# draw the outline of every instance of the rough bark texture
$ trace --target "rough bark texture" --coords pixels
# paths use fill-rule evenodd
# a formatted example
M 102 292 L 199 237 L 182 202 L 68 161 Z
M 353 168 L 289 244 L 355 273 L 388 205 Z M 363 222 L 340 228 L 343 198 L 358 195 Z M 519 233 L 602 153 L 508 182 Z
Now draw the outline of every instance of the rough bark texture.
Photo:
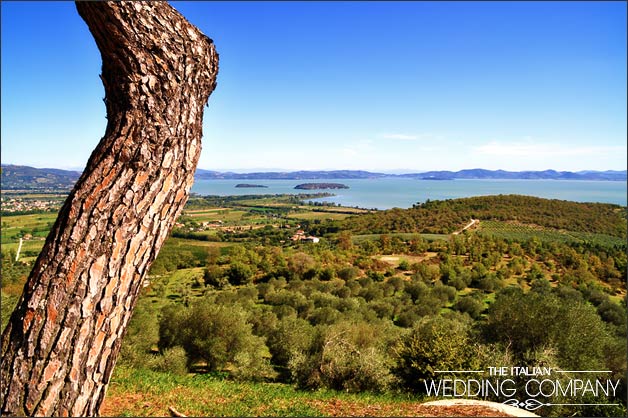
M 86 416 L 97 415 L 119 351 L 122 338 L 139 293 L 143 279 L 187 200 L 201 148 L 203 108 L 216 84 L 218 57 L 212 42 L 165 2 L 76 2 L 77 10 L 88 26 L 101 52 L 103 63 L 101 76 L 105 89 L 108 122 L 105 135 L 91 156 L 83 173 L 64 205 L 27 282 L 24 292 L 2 336 L 0 373 L 2 415 L 57 415 Z

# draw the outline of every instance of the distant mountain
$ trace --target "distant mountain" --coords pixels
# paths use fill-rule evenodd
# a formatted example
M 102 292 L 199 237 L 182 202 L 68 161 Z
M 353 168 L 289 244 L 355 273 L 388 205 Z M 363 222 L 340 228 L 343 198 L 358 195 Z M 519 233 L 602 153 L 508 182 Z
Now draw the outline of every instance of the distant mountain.
M 491 179 L 519 179 L 576 180 L 596 180 L 627 181 L 627 171 L 585 171 L 575 172 L 550 170 L 538 171 L 525 171 L 515 172 L 500 170 L 470 169 L 455 172 L 449 171 L 431 171 L 422 173 L 408 174 L 401 175 L 401 177 L 405 177 L 421 179 Z
M 223 172 L 210 171 L 201 169 L 197 169 L 195 176 L 198 179 L 226 179 L 249 180 L 261 179 L 268 180 L 289 180 L 312 179 L 360 179 L 390 177 L 395 177 L 395 175 L 356 170 L 315 171 L 278 172 L 263 172 L 245 173 Z
M 272 172 L 238 173 L 209 171 L 200 169 L 196 173 L 196 179 L 203 179 L 273 180 L 328 179 L 369 179 L 389 177 L 411 178 L 415 179 L 430 180 L 477 179 L 543 179 L 566 180 L 602 180 L 627 181 L 627 171 L 586 171 L 574 172 L 549 170 L 541 171 L 528 171 L 514 172 L 501 170 L 469 169 L 457 171 L 434 171 L 404 174 L 388 174 L 355 170 L 317 171 Z
M 1 190 L 27 190 L 40 191 L 67 190 L 71 189 L 80 176 L 81 172 L 64 170 L 49 168 L 44 168 L 40 169 L 26 166 L 8 165 L 1 165 Z
M 570 180 L 594 180 L 627 181 L 627 171 L 583 171 L 575 172 L 550 170 L 538 171 L 526 171 L 514 172 L 501 170 L 469 169 L 457 171 L 433 171 L 403 174 L 389 174 L 356 170 L 312 171 L 239 173 L 229 172 L 222 172 L 197 169 L 195 179 L 264 180 L 288 180 L 353 179 L 404 178 L 423 180 L 487 179 L 525 179 Z M 46 168 L 40 169 L 26 166 L 10 165 L 2 165 L 1 185 L 3 190 L 69 190 L 80 176 L 81 172 Z

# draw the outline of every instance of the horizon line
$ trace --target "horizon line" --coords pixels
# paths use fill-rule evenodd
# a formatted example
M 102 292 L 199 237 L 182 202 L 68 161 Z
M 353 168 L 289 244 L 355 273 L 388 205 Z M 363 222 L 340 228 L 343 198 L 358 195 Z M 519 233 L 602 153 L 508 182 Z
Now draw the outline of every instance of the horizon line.
M 533 169 L 511 170 L 499 168 L 500 169 L 490 169 L 479 167 L 459 169 L 437 169 L 423 170 L 401 169 L 345 169 L 341 168 L 329 169 L 297 169 L 275 168 L 229 168 L 231 169 L 221 168 L 211 169 L 200 167 L 196 167 L 196 171 L 200 170 L 221 173 L 235 173 L 239 174 L 260 173 L 281 173 L 304 172 L 333 172 L 337 171 L 358 172 L 365 172 L 375 174 L 393 174 L 397 175 L 410 174 L 421 174 L 429 172 L 438 172 L 443 171 L 456 172 L 472 170 L 500 171 L 517 173 L 526 172 L 537 172 L 554 171 L 559 173 L 564 172 L 578 173 L 585 172 L 627 172 L 627 169 L 583 169 L 573 170 L 546 168 L 547 169 Z M 77 167 L 64 168 L 49 166 L 40 166 L 10 163 L 1 163 L 0 166 L 15 166 L 28 167 L 38 169 L 52 169 L 68 171 L 82 172 L 84 170 Z

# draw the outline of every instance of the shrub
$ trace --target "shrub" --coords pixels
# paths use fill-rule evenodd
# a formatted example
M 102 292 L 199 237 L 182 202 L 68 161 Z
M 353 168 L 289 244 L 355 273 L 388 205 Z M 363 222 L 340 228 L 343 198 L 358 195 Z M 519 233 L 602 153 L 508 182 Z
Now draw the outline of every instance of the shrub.
M 311 345 L 315 335 L 315 328 L 305 320 L 294 316 L 289 316 L 281 319 L 274 330 L 268 335 L 268 345 L 272 356 L 273 364 L 280 366 L 286 367 L 291 359 L 296 355 L 307 351 Z
M 436 316 L 422 319 L 409 333 L 398 340 L 394 349 L 397 364 L 393 370 L 395 374 L 402 382 L 405 387 L 415 392 L 425 392 L 425 387 L 422 381 L 444 377 L 444 375 L 436 373 L 437 370 L 473 370 L 478 367 L 477 344 L 472 340 L 468 323 L 464 321 Z
M 135 310 L 127 328 L 126 334 L 121 347 L 120 360 L 121 363 L 136 367 L 142 367 L 153 358 L 152 350 L 159 340 L 159 327 L 157 319 L 154 314 L 147 309 L 140 303 Z M 3 293 L 2 305 L 5 306 L 5 297 Z
M 597 311 L 603 320 L 616 326 L 621 329 L 625 330 L 626 326 L 626 313 L 625 306 L 623 307 L 618 304 L 613 302 L 609 300 L 605 300 L 597 307 Z
M 374 391 L 382 391 L 388 389 L 394 381 L 394 377 L 389 370 L 393 363 L 387 353 L 388 344 L 396 335 L 391 327 L 363 322 L 341 322 L 331 326 L 319 334 L 309 352 L 302 352 L 292 357 L 289 363 L 293 378 L 302 387 L 322 387 L 353 392 L 369 390 Z
M 498 294 L 487 315 L 487 320 L 483 327 L 485 336 L 489 342 L 498 342 L 510 345 L 515 359 L 524 360 L 527 353 L 550 347 L 556 350 L 556 358 L 560 367 L 569 370 L 597 370 L 604 365 L 604 349 L 610 343 L 608 330 L 593 306 L 580 302 L 561 299 L 550 293 L 531 292 L 525 293 L 520 289 L 505 288 Z
M 402 259 L 399 263 L 398 265 L 398 269 L 402 271 L 406 271 L 410 269 L 410 265 L 408 261 L 406 259 Z
M 246 264 L 239 262 L 232 262 L 227 271 L 227 275 L 229 283 L 236 285 L 241 285 L 251 283 L 253 278 L 253 272 L 251 268 Z
M 463 296 L 458 300 L 454 306 L 456 310 L 463 313 L 467 313 L 471 318 L 475 319 L 479 318 L 481 313 L 484 309 L 484 304 L 479 300 L 472 296 Z
M 327 307 L 318 308 L 314 309 L 308 316 L 308 320 L 314 325 L 323 324 L 332 324 L 339 320 L 340 314 L 337 310 L 331 307 L 325 306 Z
M 211 304 L 206 300 L 201 300 L 189 308 L 170 305 L 163 310 L 159 328 L 159 347 L 162 352 L 171 347 L 180 346 L 184 348 L 188 359 L 188 365 L 197 362 L 205 363 L 209 371 L 228 370 L 233 377 L 245 379 L 260 379 L 270 377 L 273 373 L 268 361 L 270 354 L 263 338 L 253 335 L 251 324 L 246 322 L 247 313 L 238 305 L 224 306 Z
M 154 358 L 148 363 L 151 369 L 156 371 L 169 373 L 177 375 L 184 375 L 188 372 L 187 364 L 188 362 L 185 350 L 179 346 L 165 349 L 162 354 Z
M 337 276 L 343 280 L 347 281 L 355 279 L 359 273 L 359 269 L 355 267 L 351 266 L 347 266 L 342 268 L 337 271 Z
M 417 322 L 420 320 L 421 316 L 418 312 L 418 309 L 414 306 L 407 306 L 401 311 L 395 319 L 395 325 L 405 328 L 409 328 L 413 326 Z
M 229 282 L 227 278 L 223 269 L 216 265 L 210 265 L 205 269 L 203 278 L 205 285 L 212 286 L 221 289 L 225 287 Z

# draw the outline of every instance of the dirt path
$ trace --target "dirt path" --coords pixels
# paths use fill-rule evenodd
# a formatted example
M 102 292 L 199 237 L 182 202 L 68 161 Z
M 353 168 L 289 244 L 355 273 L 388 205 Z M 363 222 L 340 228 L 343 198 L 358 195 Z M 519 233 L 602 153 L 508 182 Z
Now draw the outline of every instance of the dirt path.
M 418 417 L 537 417 L 537 415 L 524 410 L 499 403 L 485 401 L 465 400 L 445 400 L 423 403 L 409 402 L 390 404 L 381 404 L 371 405 L 336 399 L 334 400 L 320 400 L 308 402 L 326 416 L 341 417 L 368 416 L 379 417 L 395 416 Z
M 460 230 L 452 233 L 452 235 L 457 235 L 461 233 L 467 229 L 477 224 L 479 224 L 480 221 L 477 219 L 471 219 L 471 221 L 464 227 Z
M 480 400 L 460 399 L 454 400 L 443 400 L 428 402 L 421 405 L 425 406 L 442 407 L 446 408 L 451 407 L 457 407 L 462 409 L 469 408 L 482 407 L 505 414 L 512 417 L 537 417 L 539 416 L 527 410 L 500 403 Z

